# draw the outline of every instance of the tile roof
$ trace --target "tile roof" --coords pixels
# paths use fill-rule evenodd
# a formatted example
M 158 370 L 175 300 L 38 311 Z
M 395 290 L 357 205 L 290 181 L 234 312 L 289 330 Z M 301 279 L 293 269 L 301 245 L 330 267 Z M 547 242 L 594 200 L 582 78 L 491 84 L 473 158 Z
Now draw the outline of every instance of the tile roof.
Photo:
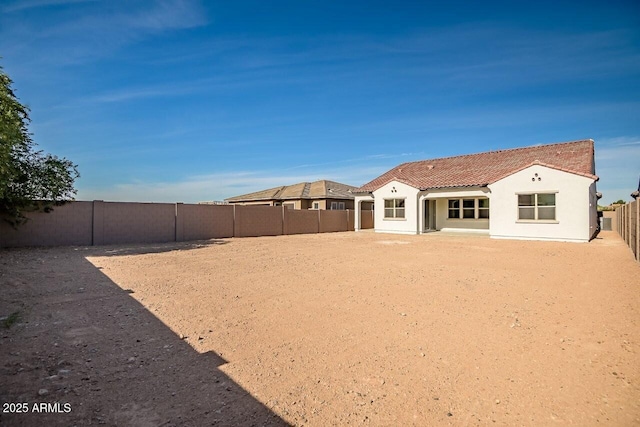
M 486 152 L 482 153 L 404 163 L 378 177 L 353 192 L 360 193 L 372 192 L 393 180 L 399 181 L 421 190 L 441 188 L 476 186 L 486 186 L 534 164 L 538 164 L 595 179 L 594 149 L 594 140 L 580 140 L 568 142 Z
M 321 180 L 313 182 L 303 182 L 288 186 L 282 186 L 224 199 L 228 202 L 239 202 L 269 200 L 284 200 L 307 199 L 324 199 L 328 198 L 337 199 L 354 199 L 352 192 L 356 187 L 328 180 Z

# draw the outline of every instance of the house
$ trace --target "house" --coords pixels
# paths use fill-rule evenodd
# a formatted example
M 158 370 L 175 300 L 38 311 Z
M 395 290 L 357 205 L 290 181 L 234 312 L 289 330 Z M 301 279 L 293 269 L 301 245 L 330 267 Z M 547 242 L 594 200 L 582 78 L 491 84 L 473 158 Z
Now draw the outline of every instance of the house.
M 552 240 L 586 242 L 594 236 L 598 229 L 596 182 L 593 139 L 510 149 L 405 163 L 392 169 L 356 190 L 356 230 L 360 229 L 358 210 L 362 203 L 374 203 L 375 209 L 374 227 L 376 232 L 418 234 L 434 231 L 456 231 L 482 233 L 498 238 Z
M 224 201 L 230 204 L 253 205 L 284 206 L 293 209 L 339 210 L 354 209 L 354 196 L 352 192 L 356 187 L 328 180 L 320 180 L 313 182 L 304 182 L 292 185 L 273 188 L 252 193 L 229 198 Z M 371 203 L 365 203 L 363 209 L 371 208 Z

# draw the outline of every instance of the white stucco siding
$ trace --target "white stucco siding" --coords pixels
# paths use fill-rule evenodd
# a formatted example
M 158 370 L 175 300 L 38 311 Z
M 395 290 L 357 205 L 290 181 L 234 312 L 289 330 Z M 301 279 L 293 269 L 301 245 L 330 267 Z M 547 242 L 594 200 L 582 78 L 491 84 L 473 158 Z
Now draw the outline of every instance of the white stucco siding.
M 397 181 L 392 181 L 373 192 L 375 206 L 374 213 L 374 226 L 376 232 L 402 233 L 409 234 L 417 234 L 418 230 L 418 189 Z M 385 218 L 385 199 L 405 199 L 405 218 Z
M 591 226 L 592 222 L 590 188 L 593 183 L 592 179 L 538 165 L 534 165 L 488 186 L 491 191 L 490 214 L 490 236 L 496 238 L 511 238 L 570 241 L 588 241 L 591 236 Z M 518 219 L 518 194 L 532 194 L 535 193 L 555 193 L 555 221 L 522 221 Z

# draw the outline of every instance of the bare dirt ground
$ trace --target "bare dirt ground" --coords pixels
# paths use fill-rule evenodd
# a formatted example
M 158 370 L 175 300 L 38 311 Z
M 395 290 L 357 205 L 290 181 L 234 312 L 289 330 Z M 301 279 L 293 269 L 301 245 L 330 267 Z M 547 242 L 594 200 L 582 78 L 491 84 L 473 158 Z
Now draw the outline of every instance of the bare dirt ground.
M 364 232 L 234 239 L 180 244 L 13 250 L 0 251 L 0 315 L 5 316 L 0 331 L 0 377 L 1 425 L 134 425 L 138 426 L 263 425 L 640 425 L 640 267 L 617 235 L 606 231 L 589 244 L 493 240 L 483 237 L 438 234 L 403 236 Z M 9 403 L 27 403 L 27 413 L 13 413 Z M 34 412 L 33 404 L 50 402 L 49 413 Z

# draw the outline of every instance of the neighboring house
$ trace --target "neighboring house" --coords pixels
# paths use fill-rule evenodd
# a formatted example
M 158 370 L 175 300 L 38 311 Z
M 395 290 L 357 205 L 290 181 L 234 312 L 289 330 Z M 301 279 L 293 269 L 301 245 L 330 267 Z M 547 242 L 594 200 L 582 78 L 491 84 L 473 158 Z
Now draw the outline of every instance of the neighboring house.
M 417 234 L 433 231 L 457 231 L 485 233 L 494 238 L 539 239 L 570 241 L 589 241 L 598 230 L 596 182 L 593 139 L 527 147 L 405 163 L 396 167 L 356 190 L 356 231 L 360 228 L 358 212 L 361 202 L 375 203 L 375 231 L 381 232 Z
M 336 182 L 325 180 L 321 180 L 310 183 L 306 182 L 300 183 L 288 186 L 283 186 L 225 199 L 228 204 L 254 205 L 283 206 L 294 209 L 337 210 L 354 209 L 354 196 L 352 192 L 356 187 Z M 364 209 L 368 209 L 365 204 Z

